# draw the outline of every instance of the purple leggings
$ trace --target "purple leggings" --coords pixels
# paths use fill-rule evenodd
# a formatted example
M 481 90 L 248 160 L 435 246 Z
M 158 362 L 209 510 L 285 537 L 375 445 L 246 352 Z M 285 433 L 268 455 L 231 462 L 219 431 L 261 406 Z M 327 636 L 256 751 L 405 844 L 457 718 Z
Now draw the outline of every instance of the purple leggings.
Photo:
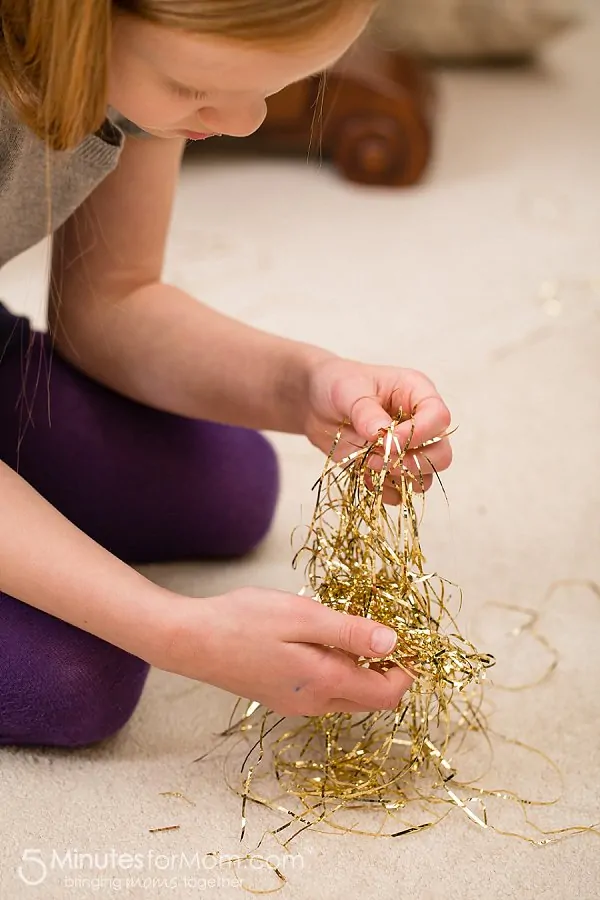
M 256 432 L 173 416 L 135 403 L 90 380 L 52 353 L 48 337 L 32 331 L 26 319 L 17 319 L 0 305 L 0 459 L 17 471 L 54 506 L 92 538 L 124 560 L 137 563 L 240 556 L 252 550 L 268 532 L 278 494 L 278 467 L 271 445 Z M 83 746 L 115 734 L 130 718 L 138 702 L 149 670 L 147 663 L 79 629 L 0 592 L 0 744 Z

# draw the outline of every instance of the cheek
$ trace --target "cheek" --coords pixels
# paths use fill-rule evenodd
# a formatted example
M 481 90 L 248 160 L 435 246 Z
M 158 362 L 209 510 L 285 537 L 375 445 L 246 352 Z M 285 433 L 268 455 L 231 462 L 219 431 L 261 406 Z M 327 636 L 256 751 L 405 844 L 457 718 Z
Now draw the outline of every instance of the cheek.
M 120 78 L 111 83 L 109 94 L 109 103 L 125 117 L 139 126 L 161 129 L 167 129 L 171 126 L 176 125 L 194 115 L 196 105 L 185 98 L 178 97 L 168 90 L 143 83 L 137 79 Z
M 194 104 L 173 96 L 168 92 L 160 90 L 140 90 L 131 92 L 122 100 L 129 107 L 129 113 L 124 109 L 119 110 L 138 125 L 152 127 L 160 129 L 179 124 L 182 120 L 189 119 L 195 108 Z

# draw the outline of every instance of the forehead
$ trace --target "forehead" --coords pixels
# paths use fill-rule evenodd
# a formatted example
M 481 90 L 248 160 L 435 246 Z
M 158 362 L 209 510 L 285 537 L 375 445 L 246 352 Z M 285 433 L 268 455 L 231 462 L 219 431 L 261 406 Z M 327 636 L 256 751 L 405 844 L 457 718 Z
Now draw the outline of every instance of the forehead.
M 265 92 L 275 92 L 292 82 L 300 80 L 331 66 L 359 36 L 369 18 L 370 6 L 357 4 L 352 13 L 344 19 L 331 24 L 309 39 L 276 47 L 213 36 L 197 36 L 143 22 L 134 21 L 127 23 L 131 32 L 127 44 L 133 53 L 154 69 L 170 78 L 205 89 L 211 88 Z

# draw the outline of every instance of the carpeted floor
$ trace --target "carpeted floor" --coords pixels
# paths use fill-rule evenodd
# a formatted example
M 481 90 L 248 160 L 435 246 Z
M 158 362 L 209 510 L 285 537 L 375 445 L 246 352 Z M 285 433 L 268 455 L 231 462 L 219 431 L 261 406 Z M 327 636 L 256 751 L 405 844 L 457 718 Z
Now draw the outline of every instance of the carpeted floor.
M 561 40 L 535 70 L 449 72 L 442 75 L 437 161 L 425 186 L 400 193 L 351 188 L 330 171 L 292 162 L 194 162 L 183 172 L 169 258 L 169 274 L 178 284 L 251 323 L 369 360 L 413 366 L 431 373 L 452 406 L 456 423 L 455 464 L 444 480 L 451 512 L 438 491 L 432 495 L 421 533 L 431 567 L 465 587 L 464 628 L 479 627 L 487 648 L 500 656 L 496 680 L 520 682 L 544 667 L 544 650 L 529 638 L 507 638 L 507 619 L 482 609 L 488 600 L 544 609 L 540 626 L 559 652 L 557 671 L 542 686 L 520 693 L 493 690 L 495 727 L 550 754 L 564 774 L 564 800 L 538 818 L 551 828 L 600 821 L 600 600 L 582 587 L 562 587 L 546 608 L 541 601 L 548 586 L 560 579 L 600 580 L 600 414 L 598 405 L 600 326 L 600 22 Z M 228 720 L 233 698 L 216 690 L 154 671 L 138 712 L 124 732 L 104 746 L 76 753 L 8 748 L 0 751 L 0 898 L 118 897 L 243 897 L 230 868 L 211 869 L 206 852 L 238 853 L 239 801 L 223 784 L 223 750 L 194 765 Z M 279 865 L 289 881 L 282 896 L 432 900 L 499 900 L 506 897 L 592 900 L 600 891 L 600 845 L 593 835 L 539 847 L 483 830 L 457 810 L 435 829 L 395 840 L 306 832 Z M 277 438 L 283 466 L 283 494 L 273 535 L 259 553 L 240 564 L 171 566 L 149 570 L 150 575 L 182 593 L 209 594 L 247 583 L 296 590 L 301 580 L 291 569 L 290 531 L 309 516 L 320 457 L 302 439 Z M 550 797 L 556 785 L 542 758 L 508 746 L 499 752 L 489 784 L 537 798 Z M 14 308 L 41 316 L 43 250 L 2 272 L 0 292 Z M 141 870 L 90 867 L 80 853 L 110 854 L 112 850 L 143 855 Z M 180 871 L 150 853 L 199 855 L 201 866 Z M 251 837 L 281 820 L 250 810 Z M 173 825 L 180 829 L 152 834 L 149 830 Z M 182 792 L 192 803 L 160 792 Z M 142 879 L 127 887 L 125 877 Z

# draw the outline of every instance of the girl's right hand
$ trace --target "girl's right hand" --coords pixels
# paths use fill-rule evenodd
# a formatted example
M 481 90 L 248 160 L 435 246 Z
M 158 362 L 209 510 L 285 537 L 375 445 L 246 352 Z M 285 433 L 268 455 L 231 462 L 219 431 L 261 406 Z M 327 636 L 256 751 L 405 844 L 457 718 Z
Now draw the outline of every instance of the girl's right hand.
M 204 599 L 180 598 L 171 605 L 168 658 L 163 668 L 216 686 L 239 696 L 257 701 L 280 715 L 316 716 L 334 712 L 367 712 L 396 708 L 413 680 L 396 666 L 384 673 L 357 665 L 355 657 L 377 658 L 388 654 L 396 643 L 396 633 L 375 621 L 334 611 L 309 598 L 265 589 L 243 588 L 221 596 Z

